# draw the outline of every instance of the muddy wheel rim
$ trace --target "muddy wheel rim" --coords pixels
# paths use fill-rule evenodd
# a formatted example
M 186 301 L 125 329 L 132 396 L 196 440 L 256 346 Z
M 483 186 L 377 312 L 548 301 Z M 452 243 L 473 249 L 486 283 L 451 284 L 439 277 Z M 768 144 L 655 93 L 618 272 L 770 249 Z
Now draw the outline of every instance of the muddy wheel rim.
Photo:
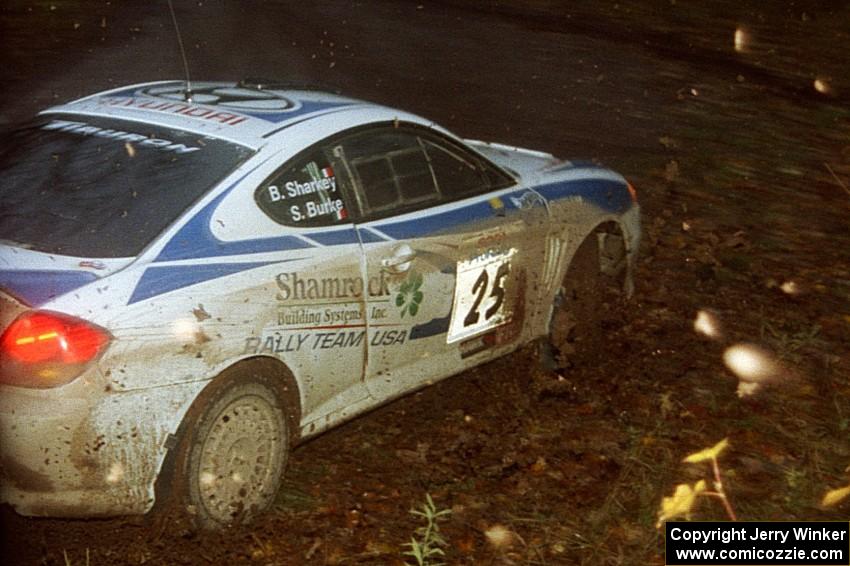
M 247 395 L 234 400 L 222 409 L 205 439 L 199 460 L 198 483 L 202 503 L 211 517 L 220 523 L 228 523 L 256 507 L 263 508 L 274 495 L 275 481 L 283 454 L 283 440 L 281 436 L 280 423 L 274 406 L 258 395 Z

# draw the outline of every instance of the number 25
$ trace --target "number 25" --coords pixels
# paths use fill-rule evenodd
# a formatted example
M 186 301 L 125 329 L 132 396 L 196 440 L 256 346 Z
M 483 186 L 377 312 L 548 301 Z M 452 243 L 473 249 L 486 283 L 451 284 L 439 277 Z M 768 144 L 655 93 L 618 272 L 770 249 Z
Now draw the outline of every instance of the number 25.
M 463 322 L 465 327 L 475 325 L 480 320 L 480 315 L 478 311 L 479 307 L 485 296 L 489 281 L 488 271 L 483 269 L 473 285 L 472 292 L 476 296 L 471 309 L 465 317 Z M 485 321 L 491 318 L 494 314 L 498 312 L 504 302 L 505 290 L 502 285 L 502 281 L 506 275 L 510 272 L 510 263 L 502 263 L 499 267 L 494 277 L 493 285 L 489 296 L 495 298 L 495 302 L 484 312 Z

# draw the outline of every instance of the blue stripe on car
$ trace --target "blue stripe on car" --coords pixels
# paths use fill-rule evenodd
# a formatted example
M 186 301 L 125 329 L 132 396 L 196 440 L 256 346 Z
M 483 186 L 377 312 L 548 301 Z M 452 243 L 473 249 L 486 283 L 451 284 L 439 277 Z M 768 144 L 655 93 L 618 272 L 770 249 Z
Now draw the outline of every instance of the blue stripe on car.
M 169 241 L 154 261 L 159 262 L 187 259 L 228 256 L 309 248 L 312 247 L 309 243 L 292 235 L 268 238 L 235 241 L 229 242 L 220 240 L 213 235 L 210 229 L 210 225 L 213 213 L 220 202 L 244 177 L 243 176 L 208 204 L 182 227 Z
M 0 275 L 0 286 L 16 297 L 26 302 L 31 306 L 37 307 L 51 300 L 81 287 L 97 279 L 94 274 L 83 271 L 32 270 L 1 270 Z
M 416 340 L 433 336 L 446 333 L 450 327 L 451 313 L 447 317 L 433 319 L 425 324 L 413 326 L 410 332 L 409 340 Z
M 294 250 L 312 247 L 308 242 L 293 235 L 229 242 L 219 240 L 211 233 L 210 224 L 213 214 L 220 201 L 246 176 L 243 176 L 208 204 L 175 234 L 156 259 L 154 263 L 175 260 L 255 254 L 265 252 Z M 489 199 L 437 213 L 422 215 L 403 221 L 376 223 L 373 228 L 363 227 L 356 232 L 354 228 L 332 229 L 307 233 L 306 237 L 322 245 L 329 246 L 383 242 L 382 234 L 397 240 L 411 239 L 448 231 L 459 226 L 492 217 L 497 213 Z M 608 212 L 623 212 L 632 205 L 624 183 L 607 179 L 591 178 L 550 183 L 533 189 L 549 200 L 579 197 Z M 202 266 L 170 266 L 167 273 L 174 280 L 159 282 L 161 271 L 148 274 L 155 268 L 149 268 L 142 278 L 133 294 L 132 302 L 213 278 L 230 274 L 225 268 L 210 271 Z M 528 189 L 522 189 L 498 197 L 507 212 L 517 210 L 516 198 L 528 192 Z M 207 275 L 196 281 L 192 274 L 197 268 Z
M 543 185 L 533 189 L 550 201 L 574 197 L 580 197 L 607 212 L 618 213 L 626 211 L 632 204 L 631 199 L 625 184 L 618 181 L 597 178 L 557 182 Z
M 552 183 L 532 188 L 538 193 L 548 200 L 553 201 L 573 197 L 579 197 L 608 212 L 623 212 L 631 206 L 631 200 L 624 183 L 607 179 L 591 179 L 570 180 Z M 403 239 L 421 237 L 447 230 L 467 223 L 485 219 L 494 216 L 494 210 L 488 199 L 444 212 L 423 216 L 410 220 L 376 225 L 375 228 L 396 239 Z M 523 189 L 499 197 L 507 211 L 518 208 L 511 197 L 519 197 L 529 189 Z
M 375 228 L 395 239 L 407 239 L 426 236 L 451 229 L 461 225 L 494 216 L 495 212 L 493 207 L 487 199 L 473 204 L 449 210 L 444 212 L 421 216 L 409 220 L 376 225 Z M 513 208 L 507 197 L 501 199 L 506 208 Z
M 318 115 L 325 116 L 342 111 L 346 111 L 359 106 L 368 106 L 364 104 L 345 103 L 341 103 L 337 108 L 323 110 L 322 112 L 311 115 L 299 114 L 299 119 L 293 119 L 286 123 L 282 126 L 267 132 L 263 134 L 262 138 L 269 138 L 286 129 L 314 118 Z
M 359 227 L 358 232 L 361 243 L 365 244 L 372 243 L 377 243 L 384 242 L 388 241 L 388 237 L 376 232 L 374 229 L 366 227 Z
M 354 244 L 358 243 L 357 233 L 353 227 L 349 227 L 341 230 L 330 230 L 304 234 L 304 236 L 320 244 L 327 246 Z
M 155 262 L 292 250 L 312 247 L 307 242 L 293 235 L 226 242 L 215 237 L 210 230 L 210 224 L 214 211 L 223 198 L 242 180 L 243 176 L 207 205 L 178 231 L 161 251 Z M 376 224 L 374 228 L 394 239 L 404 239 L 420 237 L 451 229 L 460 225 L 491 217 L 496 213 L 488 200 L 482 200 L 439 213 L 418 216 L 409 220 Z M 605 179 L 584 179 L 558 182 L 533 188 L 550 201 L 579 196 L 608 212 L 622 212 L 630 206 L 630 198 L 623 183 Z M 330 230 L 307 233 L 308 238 L 327 246 L 352 244 L 357 242 L 356 235 L 352 229 Z M 500 199 L 506 210 L 516 210 L 516 205 L 511 198 L 526 193 L 527 188 L 504 195 Z M 375 232 L 360 229 L 360 236 L 364 244 L 383 241 Z
M 132 304 L 155 296 L 203 282 L 248 270 L 280 262 L 276 261 L 261 262 L 235 263 L 172 266 L 152 266 L 146 269 L 127 304 Z

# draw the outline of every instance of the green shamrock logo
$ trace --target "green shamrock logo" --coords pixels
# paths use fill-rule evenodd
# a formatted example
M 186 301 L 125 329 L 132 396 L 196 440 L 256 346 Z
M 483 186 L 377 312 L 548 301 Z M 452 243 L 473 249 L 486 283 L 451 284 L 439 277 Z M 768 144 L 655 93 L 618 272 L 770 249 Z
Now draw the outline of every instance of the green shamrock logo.
M 411 316 L 415 316 L 424 297 L 420 288 L 423 282 L 422 275 L 413 271 L 404 283 L 400 287 L 397 295 L 395 301 L 397 307 L 401 308 L 401 315 L 403 318 L 406 312 Z

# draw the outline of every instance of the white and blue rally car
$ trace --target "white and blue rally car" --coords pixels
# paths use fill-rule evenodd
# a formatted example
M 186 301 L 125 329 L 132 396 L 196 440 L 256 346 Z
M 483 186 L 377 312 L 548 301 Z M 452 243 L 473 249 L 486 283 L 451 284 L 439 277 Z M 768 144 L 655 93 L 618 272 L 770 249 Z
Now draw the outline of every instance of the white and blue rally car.
M 512 351 L 540 337 L 559 360 L 578 347 L 603 277 L 621 283 L 628 294 L 640 232 L 636 193 L 620 175 L 598 166 L 558 160 L 545 153 L 458 138 L 431 122 L 401 111 L 345 97 L 255 81 L 195 84 L 173 81 L 118 88 L 46 110 L 0 142 L 0 499 L 24 515 L 87 516 L 144 513 L 163 500 L 176 501 L 209 528 L 249 519 L 272 503 L 292 445 L 386 401 Z

